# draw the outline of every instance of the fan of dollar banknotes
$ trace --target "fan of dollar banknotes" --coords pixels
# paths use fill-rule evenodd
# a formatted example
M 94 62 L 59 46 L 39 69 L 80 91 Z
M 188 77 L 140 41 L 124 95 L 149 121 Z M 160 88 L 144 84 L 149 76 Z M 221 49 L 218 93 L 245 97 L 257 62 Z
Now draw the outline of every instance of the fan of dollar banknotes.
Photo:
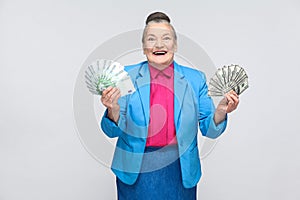
M 210 80 L 208 88 L 208 95 L 213 96 L 222 96 L 232 90 L 233 90 L 239 95 L 243 92 L 249 87 L 248 84 L 248 77 L 244 69 L 238 65 L 235 65 L 231 64 L 233 65 L 223 67 L 218 69 L 215 74 Z
M 125 71 L 123 66 L 119 63 L 111 60 L 101 59 L 102 60 L 97 60 L 90 64 L 87 68 L 85 72 L 85 81 L 87 85 L 87 87 L 92 94 L 98 95 L 102 95 L 103 90 L 104 90 L 110 86 L 119 88 L 121 92 L 121 96 L 122 96 L 133 93 L 135 89 L 130 77 L 126 71 Z

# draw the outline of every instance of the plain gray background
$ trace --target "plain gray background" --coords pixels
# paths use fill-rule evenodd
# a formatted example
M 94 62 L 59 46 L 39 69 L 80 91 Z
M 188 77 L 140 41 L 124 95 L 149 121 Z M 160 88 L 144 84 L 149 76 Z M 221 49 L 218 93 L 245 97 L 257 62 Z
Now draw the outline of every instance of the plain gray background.
M 225 64 L 237 63 L 245 67 L 249 76 L 250 87 L 241 97 L 239 109 L 231 114 L 228 129 L 221 138 L 213 152 L 202 162 L 203 175 L 198 187 L 198 198 L 202 200 L 250 200 L 254 199 L 265 200 L 300 199 L 299 187 L 300 183 L 299 134 L 299 87 L 300 4 L 299 0 L 266 0 L 240 1 L 236 0 L 178 1 L 139 0 L 129 1 L 107 1 L 87 0 L 83 1 L 65 0 L 26 0 L 1 0 L 0 5 L 0 157 L 0 200 L 62 200 L 67 199 L 78 200 L 116 199 L 115 179 L 110 170 L 94 160 L 83 147 L 76 133 L 72 107 L 72 98 L 75 80 L 83 62 L 92 50 L 113 36 L 126 31 L 142 28 L 146 17 L 150 12 L 158 10 L 165 11 L 170 17 L 177 31 L 189 37 L 202 46 L 218 68 Z

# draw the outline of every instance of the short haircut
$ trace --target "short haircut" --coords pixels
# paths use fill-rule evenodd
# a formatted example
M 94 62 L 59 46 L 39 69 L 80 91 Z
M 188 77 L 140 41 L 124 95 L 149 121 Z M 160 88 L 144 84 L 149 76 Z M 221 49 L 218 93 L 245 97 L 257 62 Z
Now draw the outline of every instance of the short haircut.
M 171 28 L 173 32 L 173 34 L 175 41 L 177 41 L 177 37 L 174 27 L 170 24 L 171 20 L 170 19 L 165 13 L 161 12 L 153 12 L 155 13 L 151 13 L 147 18 L 145 23 L 146 25 L 143 32 L 142 41 L 144 44 L 144 41 L 146 34 L 147 27 L 150 22 L 159 23 L 167 23 Z

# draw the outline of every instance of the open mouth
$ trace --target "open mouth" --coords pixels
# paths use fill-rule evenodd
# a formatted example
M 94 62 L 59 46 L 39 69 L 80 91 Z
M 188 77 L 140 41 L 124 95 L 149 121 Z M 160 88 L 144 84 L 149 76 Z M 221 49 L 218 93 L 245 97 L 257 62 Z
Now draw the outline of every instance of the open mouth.
M 168 52 L 166 51 L 154 51 L 153 54 L 156 55 L 164 55 Z

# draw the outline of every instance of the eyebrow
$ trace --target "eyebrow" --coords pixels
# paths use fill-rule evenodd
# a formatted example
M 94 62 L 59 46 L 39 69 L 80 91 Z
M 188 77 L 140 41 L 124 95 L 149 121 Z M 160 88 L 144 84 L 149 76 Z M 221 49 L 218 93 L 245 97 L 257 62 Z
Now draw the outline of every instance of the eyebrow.
M 161 36 L 171 35 L 173 34 L 167 33 L 166 33 Z
M 157 37 L 153 34 L 147 34 L 147 38 L 148 36 L 152 36 Z
M 166 33 L 162 35 L 162 37 L 171 35 L 173 34 L 167 33 Z M 152 34 L 148 34 L 147 37 L 151 36 L 156 37 L 156 35 Z

